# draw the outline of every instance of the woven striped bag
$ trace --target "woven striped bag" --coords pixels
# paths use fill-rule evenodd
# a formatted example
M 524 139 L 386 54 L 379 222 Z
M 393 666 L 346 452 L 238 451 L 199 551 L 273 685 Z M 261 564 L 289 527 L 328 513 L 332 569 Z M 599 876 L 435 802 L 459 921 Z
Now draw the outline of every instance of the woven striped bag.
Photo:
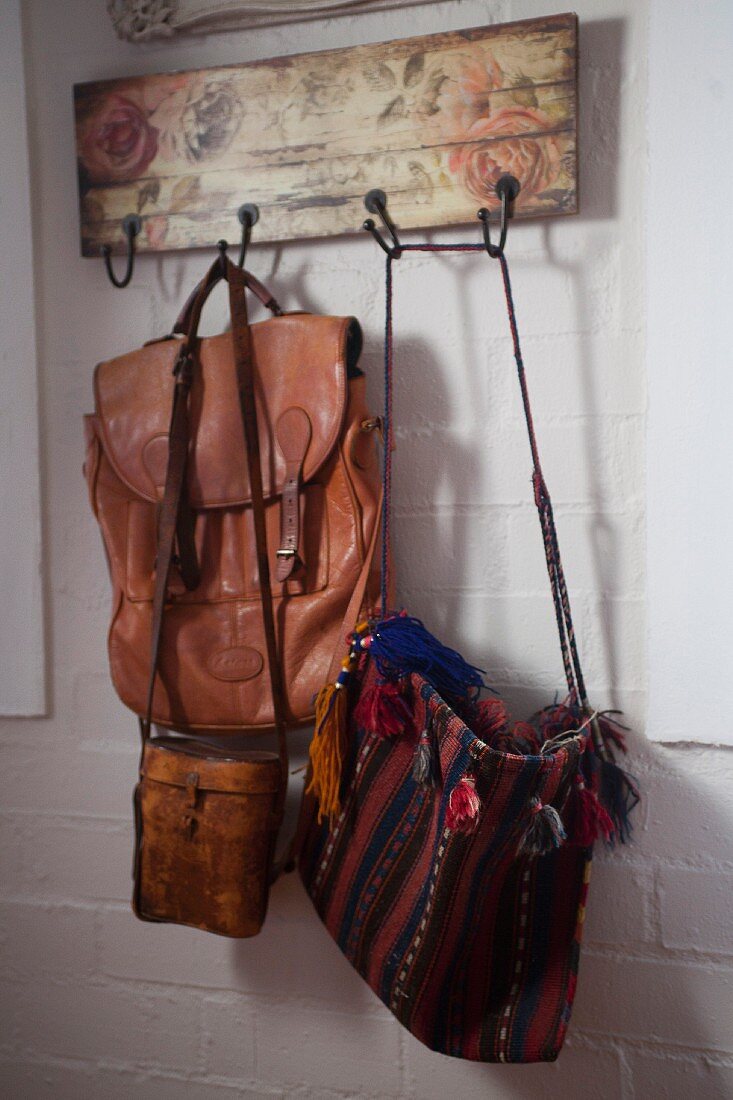
M 542 531 L 568 689 L 565 702 L 547 707 L 527 722 L 512 723 L 499 697 L 481 698 L 482 673 L 442 645 L 418 621 L 404 614 L 386 614 L 391 438 L 391 255 L 387 261 L 387 307 L 382 612 L 356 625 L 340 673 L 319 695 L 298 861 L 301 877 L 320 917 L 350 962 L 401 1023 L 431 1049 L 453 1056 L 487 1062 L 554 1061 L 562 1045 L 574 997 L 593 843 L 599 837 L 610 843 L 628 839 L 628 813 L 639 797 L 634 783 L 614 762 L 614 750 L 623 749 L 623 733 L 611 714 L 594 713 L 586 696 L 550 502 L 538 458 L 506 260 L 499 255 L 533 461 L 533 483 Z

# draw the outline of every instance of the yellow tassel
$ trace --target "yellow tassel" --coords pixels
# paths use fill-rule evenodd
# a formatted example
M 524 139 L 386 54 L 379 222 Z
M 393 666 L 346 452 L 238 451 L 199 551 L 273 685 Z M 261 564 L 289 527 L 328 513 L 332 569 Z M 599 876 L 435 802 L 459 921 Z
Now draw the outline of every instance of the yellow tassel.
M 310 759 L 311 777 L 306 793 L 313 792 L 319 803 L 318 823 L 325 817 L 334 818 L 340 811 L 339 791 L 346 739 L 347 689 L 332 683 L 326 685 L 319 691 L 315 705 L 315 731 L 310 747 Z
M 309 780 L 305 793 L 313 793 L 318 802 L 318 819 L 319 825 L 325 816 L 331 819 L 339 814 L 341 809 L 339 795 L 342 770 L 346 750 L 347 738 L 348 684 L 351 676 L 358 666 L 361 637 L 367 630 L 369 624 L 366 620 L 357 626 L 350 640 L 350 650 L 341 662 L 341 671 L 335 683 L 326 684 L 319 692 L 315 701 L 315 729 L 309 752 L 310 759 Z

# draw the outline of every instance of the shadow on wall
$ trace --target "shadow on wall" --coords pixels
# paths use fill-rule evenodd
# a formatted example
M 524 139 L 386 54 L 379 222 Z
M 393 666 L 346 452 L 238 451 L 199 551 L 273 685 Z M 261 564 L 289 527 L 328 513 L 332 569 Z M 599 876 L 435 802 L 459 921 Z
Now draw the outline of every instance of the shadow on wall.
M 299 1064 L 299 1080 L 323 1079 L 323 1047 L 311 1042 L 318 1030 L 332 1033 L 333 1065 L 328 1087 L 358 1096 L 497 1097 L 533 1100 L 539 1095 L 575 1098 L 726 1096 L 726 1070 L 701 1054 L 725 1047 L 724 1028 L 706 1006 L 707 986 L 716 966 L 697 955 L 707 944 L 695 942 L 695 912 L 679 916 L 689 929 L 688 943 L 665 930 L 660 884 L 667 869 L 702 873 L 716 857 L 724 859 L 725 815 L 696 781 L 674 770 L 671 754 L 632 734 L 629 758 L 646 797 L 636 814 L 634 843 L 611 853 L 597 850 L 576 1008 L 565 1049 L 554 1066 L 502 1067 L 460 1062 L 428 1051 L 402 1029 L 350 967 L 319 922 L 295 875 L 275 886 L 272 914 L 256 948 L 242 943 L 231 948 L 241 987 L 264 998 L 258 1026 L 263 1047 L 274 1027 L 280 1052 Z M 459 395 L 443 369 L 440 350 L 421 337 L 397 339 L 396 358 L 403 366 L 396 393 L 399 453 L 395 474 L 395 543 L 401 599 L 445 640 L 499 668 L 501 656 L 482 647 L 502 632 L 484 615 L 479 652 L 464 623 L 467 606 L 482 600 L 490 576 L 475 571 L 482 552 L 490 559 L 497 545 L 491 523 L 481 527 L 481 507 L 495 499 L 503 471 L 483 462 L 476 435 L 459 431 L 465 409 L 486 411 L 485 436 L 503 429 L 489 415 L 503 416 L 504 381 L 495 408 L 481 385 L 487 370 L 477 345 L 464 335 L 475 330 L 467 264 L 430 257 L 434 270 L 448 263 L 455 282 L 445 308 L 458 314 L 463 388 Z M 610 220 L 616 216 L 620 83 L 624 37 L 622 20 L 582 24 L 582 194 L 583 222 Z M 518 272 L 534 267 L 563 273 L 569 283 L 577 317 L 572 327 L 581 365 L 577 413 L 584 418 L 580 434 L 587 499 L 602 506 L 604 496 L 596 432 L 603 414 L 589 313 L 592 301 L 586 287 L 587 253 L 565 260 L 553 246 L 553 230 L 544 229 L 542 256 L 515 260 Z M 590 530 L 593 588 L 598 593 L 620 590 L 618 519 L 596 510 Z M 608 612 L 608 600 L 596 640 L 612 692 L 622 688 L 617 640 L 622 627 Z M 510 679 L 507 696 L 524 715 L 549 701 L 543 683 L 523 687 Z M 302 1018 L 284 1037 L 277 1024 L 276 990 L 303 1004 Z M 490 356 L 507 362 L 507 378 L 515 387 L 503 321 L 501 335 L 487 338 Z M 527 462 L 525 481 L 530 504 L 529 463 L 518 420 L 507 425 L 518 462 Z M 377 352 L 367 362 L 374 394 L 380 370 Z M 506 532 L 498 533 L 499 549 L 507 554 Z M 521 226 L 512 226 L 510 239 L 521 240 Z M 393 1059 L 392 1074 L 379 1068 Z M 687 840 L 676 848 L 673 835 Z

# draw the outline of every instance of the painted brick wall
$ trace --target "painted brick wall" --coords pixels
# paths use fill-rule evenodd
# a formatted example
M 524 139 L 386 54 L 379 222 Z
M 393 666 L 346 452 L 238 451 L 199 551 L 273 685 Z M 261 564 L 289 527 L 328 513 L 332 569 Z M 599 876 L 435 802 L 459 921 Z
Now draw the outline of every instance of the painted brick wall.
M 81 473 L 81 414 L 90 407 L 92 365 L 166 330 L 179 303 L 207 261 L 202 255 L 141 260 L 130 289 L 112 291 L 99 263 L 77 258 L 71 86 L 77 80 L 212 64 L 547 13 L 542 0 L 456 0 L 426 8 L 136 48 L 115 40 L 100 0 L 26 0 L 25 11 L 34 191 L 50 666 L 53 697 L 50 718 L 0 724 L 2 792 L 2 1094 L 11 1098 L 205 1100 L 232 1097 L 526 1098 L 538 1096 L 611 1100 L 730 1096 L 733 1089 L 733 974 L 728 919 L 732 866 L 726 809 L 733 773 L 731 753 L 692 745 L 651 747 L 643 738 L 645 699 L 643 206 L 638 191 L 645 155 L 646 5 L 632 0 L 578 0 L 582 31 L 582 216 L 512 229 L 509 248 L 539 437 L 556 511 L 592 699 L 623 708 L 634 729 L 631 764 L 647 794 L 633 847 L 596 860 L 578 998 L 568 1045 L 556 1065 L 524 1068 L 468 1065 L 431 1054 L 405 1033 L 349 968 L 318 922 L 295 879 L 277 884 L 264 934 L 252 942 L 233 943 L 181 929 L 139 925 L 129 913 L 130 793 L 136 766 L 136 727 L 108 686 L 105 653 L 108 589 L 99 537 L 89 513 Z M 396 268 L 397 394 L 396 539 L 402 599 L 438 633 L 489 669 L 490 680 L 523 709 L 540 702 L 562 682 L 540 542 L 530 497 L 529 468 L 497 271 L 487 258 L 405 257 Z M 379 399 L 382 256 L 368 239 L 254 248 L 251 264 L 289 306 L 359 315 L 365 325 L 372 395 Z M 212 332 L 225 318 L 222 298 L 208 315 Z

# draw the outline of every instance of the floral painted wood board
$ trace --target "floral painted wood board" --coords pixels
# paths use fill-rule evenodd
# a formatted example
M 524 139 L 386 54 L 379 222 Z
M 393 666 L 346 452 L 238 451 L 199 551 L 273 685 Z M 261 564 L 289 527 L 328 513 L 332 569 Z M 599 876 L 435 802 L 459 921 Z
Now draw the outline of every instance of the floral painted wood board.
M 75 98 L 83 255 L 98 255 L 101 244 L 123 248 L 121 221 L 126 214 L 139 213 L 143 224 L 137 243 L 139 251 L 211 247 L 221 236 L 235 241 L 240 230 L 236 212 L 243 202 L 255 203 L 261 210 L 254 241 L 281 240 L 359 232 L 364 216 L 363 195 L 376 186 L 387 192 L 390 213 L 400 229 L 434 227 L 474 221 L 478 206 L 498 204 L 492 187 L 503 172 L 513 173 L 523 185 L 514 209 L 517 216 L 576 212 L 577 206 L 577 17 L 564 15 L 211 69 L 76 85 Z

